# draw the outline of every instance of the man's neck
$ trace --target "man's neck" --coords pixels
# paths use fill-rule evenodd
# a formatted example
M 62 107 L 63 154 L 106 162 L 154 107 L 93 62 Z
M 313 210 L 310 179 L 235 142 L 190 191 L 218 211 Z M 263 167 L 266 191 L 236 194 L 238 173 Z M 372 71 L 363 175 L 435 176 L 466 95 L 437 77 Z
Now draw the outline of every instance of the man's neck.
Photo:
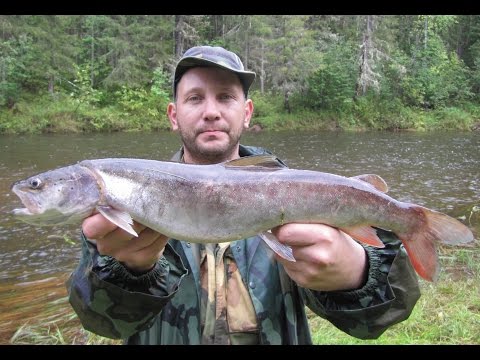
M 201 165 L 214 164 L 236 159 L 240 157 L 239 155 L 238 146 L 237 146 L 236 150 L 229 154 L 223 154 L 219 156 L 207 156 L 195 155 L 190 153 L 184 149 L 183 158 L 183 162 L 190 164 L 199 164 Z

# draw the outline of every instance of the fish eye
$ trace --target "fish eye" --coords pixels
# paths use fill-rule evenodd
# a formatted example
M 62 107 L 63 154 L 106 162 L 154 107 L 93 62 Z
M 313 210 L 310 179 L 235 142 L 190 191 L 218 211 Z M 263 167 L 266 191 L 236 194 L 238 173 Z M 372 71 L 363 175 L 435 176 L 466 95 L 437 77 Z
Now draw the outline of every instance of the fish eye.
M 38 178 L 35 178 L 30 180 L 30 187 L 33 189 L 38 189 L 43 185 L 42 181 Z

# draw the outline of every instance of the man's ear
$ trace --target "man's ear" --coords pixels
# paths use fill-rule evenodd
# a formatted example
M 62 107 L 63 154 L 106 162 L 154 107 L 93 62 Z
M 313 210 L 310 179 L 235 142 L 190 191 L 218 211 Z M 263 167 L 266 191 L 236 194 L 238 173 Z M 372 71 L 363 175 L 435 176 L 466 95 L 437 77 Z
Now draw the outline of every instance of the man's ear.
M 171 126 L 172 130 L 174 131 L 178 130 L 177 115 L 176 111 L 176 107 L 175 103 L 169 103 L 167 107 L 167 115 L 169 119 Z
M 250 122 L 253 115 L 254 107 L 253 103 L 251 99 L 247 99 L 245 103 L 245 117 L 243 127 L 248 130 Z

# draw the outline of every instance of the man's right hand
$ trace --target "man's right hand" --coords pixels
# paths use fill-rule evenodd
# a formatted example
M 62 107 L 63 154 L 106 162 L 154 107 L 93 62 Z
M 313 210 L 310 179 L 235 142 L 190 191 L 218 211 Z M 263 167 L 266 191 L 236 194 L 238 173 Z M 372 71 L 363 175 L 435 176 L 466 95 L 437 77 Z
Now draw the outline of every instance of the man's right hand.
M 144 273 L 152 269 L 163 253 L 168 237 L 167 237 L 134 221 L 133 227 L 139 236 L 135 237 L 115 225 L 100 214 L 97 213 L 85 219 L 82 224 L 82 228 L 83 232 L 88 239 L 92 239 L 96 241 L 97 249 L 101 255 L 105 255 L 112 256 L 134 273 Z

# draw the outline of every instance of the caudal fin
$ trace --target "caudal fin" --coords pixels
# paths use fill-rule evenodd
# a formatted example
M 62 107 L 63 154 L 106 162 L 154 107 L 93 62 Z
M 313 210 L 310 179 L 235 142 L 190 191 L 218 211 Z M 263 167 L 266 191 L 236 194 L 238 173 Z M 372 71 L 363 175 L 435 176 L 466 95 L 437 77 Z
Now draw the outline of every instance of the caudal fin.
M 436 245 L 441 243 L 452 245 L 465 244 L 474 240 L 473 235 L 469 228 L 457 220 L 447 215 L 419 206 L 415 206 L 419 219 L 419 225 L 413 232 L 406 234 L 397 234 L 402 242 L 410 258 L 412 264 L 419 276 L 429 281 L 435 281 L 438 275 L 439 269 Z

